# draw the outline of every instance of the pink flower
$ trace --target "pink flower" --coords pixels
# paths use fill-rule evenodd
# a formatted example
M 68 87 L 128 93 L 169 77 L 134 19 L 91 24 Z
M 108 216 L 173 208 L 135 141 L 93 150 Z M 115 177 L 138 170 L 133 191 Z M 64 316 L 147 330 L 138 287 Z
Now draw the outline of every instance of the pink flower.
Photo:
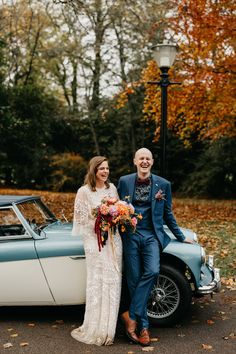
M 108 198 L 106 202 L 107 202 L 108 205 L 113 205 L 117 202 L 117 198 Z
M 165 198 L 165 194 L 164 194 L 162 189 L 159 189 L 157 193 L 155 195 L 155 199 L 159 200 L 157 201 L 166 200 Z
M 109 212 L 109 207 L 107 205 L 103 204 L 100 206 L 100 211 L 102 215 L 107 215 Z
M 131 220 L 131 224 L 132 222 L 133 227 L 136 227 L 137 223 L 137 218 L 136 217 L 132 217 Z
M 113 217 L 115 217 L 119 215 L 119 212 L 116 206 L 115 205 L 111 205 L 109 208 L 109 214 Z

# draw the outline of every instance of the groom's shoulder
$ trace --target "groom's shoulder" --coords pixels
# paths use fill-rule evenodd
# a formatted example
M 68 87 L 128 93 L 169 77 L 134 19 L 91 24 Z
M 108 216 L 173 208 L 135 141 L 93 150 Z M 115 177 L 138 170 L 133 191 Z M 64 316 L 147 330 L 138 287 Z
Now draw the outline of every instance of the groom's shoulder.
M 132 174 L 125 175 L 120 177 L 120 181 L 127 181 L 135 177 L 136 175 L 136 173 L 132 173 Z
M 155 179 L 155 181 L 160 183 L 163 184 L 170 184 L 170 182 L 166 179 L 160 176 L 153 174 L 152 175 L 153 179 Z

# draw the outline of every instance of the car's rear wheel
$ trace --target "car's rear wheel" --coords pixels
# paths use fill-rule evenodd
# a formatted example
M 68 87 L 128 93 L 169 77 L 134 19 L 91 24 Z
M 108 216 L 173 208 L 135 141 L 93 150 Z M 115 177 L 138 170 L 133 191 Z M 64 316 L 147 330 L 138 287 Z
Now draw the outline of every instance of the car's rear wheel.
M 185 276 L 179 271 L 173 267 L 169 265 L 162 265 L 158 279 L 150 295 L 148 303 L 148 316 L 151 322 L 160 326 L 167 326 L 172 325 L 179 321 L 183 317 L 184 313 L 188 310 L 191 302 L 192 294 L 191 288 L 189 283 Z

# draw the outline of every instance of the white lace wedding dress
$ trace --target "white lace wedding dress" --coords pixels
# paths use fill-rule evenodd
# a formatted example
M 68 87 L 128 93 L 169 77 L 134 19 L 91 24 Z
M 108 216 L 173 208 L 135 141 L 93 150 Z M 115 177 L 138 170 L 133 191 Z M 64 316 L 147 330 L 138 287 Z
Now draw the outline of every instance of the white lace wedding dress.
M 74 329 L 71 333 L 72 337 L 79 341 L 89 344 L 104 345 L 108 345 L 112 344 L 114 339 L 118 314 L 120 299 L 121 288 L 122 254 L 122 244 L 120 236 L 118 232 L 114 235 L 112 242 L 109 237 L 105 245 L 99 253 L 97 237 L 94 231 L 95 218 L 92 214 L 92 210 L 97 207 L 105 196 L 118 197 L 116 187 L 110 183 L 109 189 L 103 188 L 99 188 L 93 193 L 87 185 L 81 187 L 78 191 L 75 201 L 74 212 L 74 219 L 72 235 L 82 235 L 84 243 L 86 258 L 87 275 L 86 296 L 86 304 L 84 321 L 81 327 Z

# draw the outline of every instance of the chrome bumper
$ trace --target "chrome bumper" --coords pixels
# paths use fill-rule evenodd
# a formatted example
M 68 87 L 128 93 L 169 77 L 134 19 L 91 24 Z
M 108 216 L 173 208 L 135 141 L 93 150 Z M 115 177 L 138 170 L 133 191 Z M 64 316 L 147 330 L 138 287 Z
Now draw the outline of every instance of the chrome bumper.
M 220 269 L 218 268 L 213 268 L 211 269 L 214 275 L 214 277 L 210 284 L 202 286 L 201 286 L 197 289 L 197 293 L 202 295 L 214 293 L 212 292 L 219 292 L 221 288 L 220 271 Z

